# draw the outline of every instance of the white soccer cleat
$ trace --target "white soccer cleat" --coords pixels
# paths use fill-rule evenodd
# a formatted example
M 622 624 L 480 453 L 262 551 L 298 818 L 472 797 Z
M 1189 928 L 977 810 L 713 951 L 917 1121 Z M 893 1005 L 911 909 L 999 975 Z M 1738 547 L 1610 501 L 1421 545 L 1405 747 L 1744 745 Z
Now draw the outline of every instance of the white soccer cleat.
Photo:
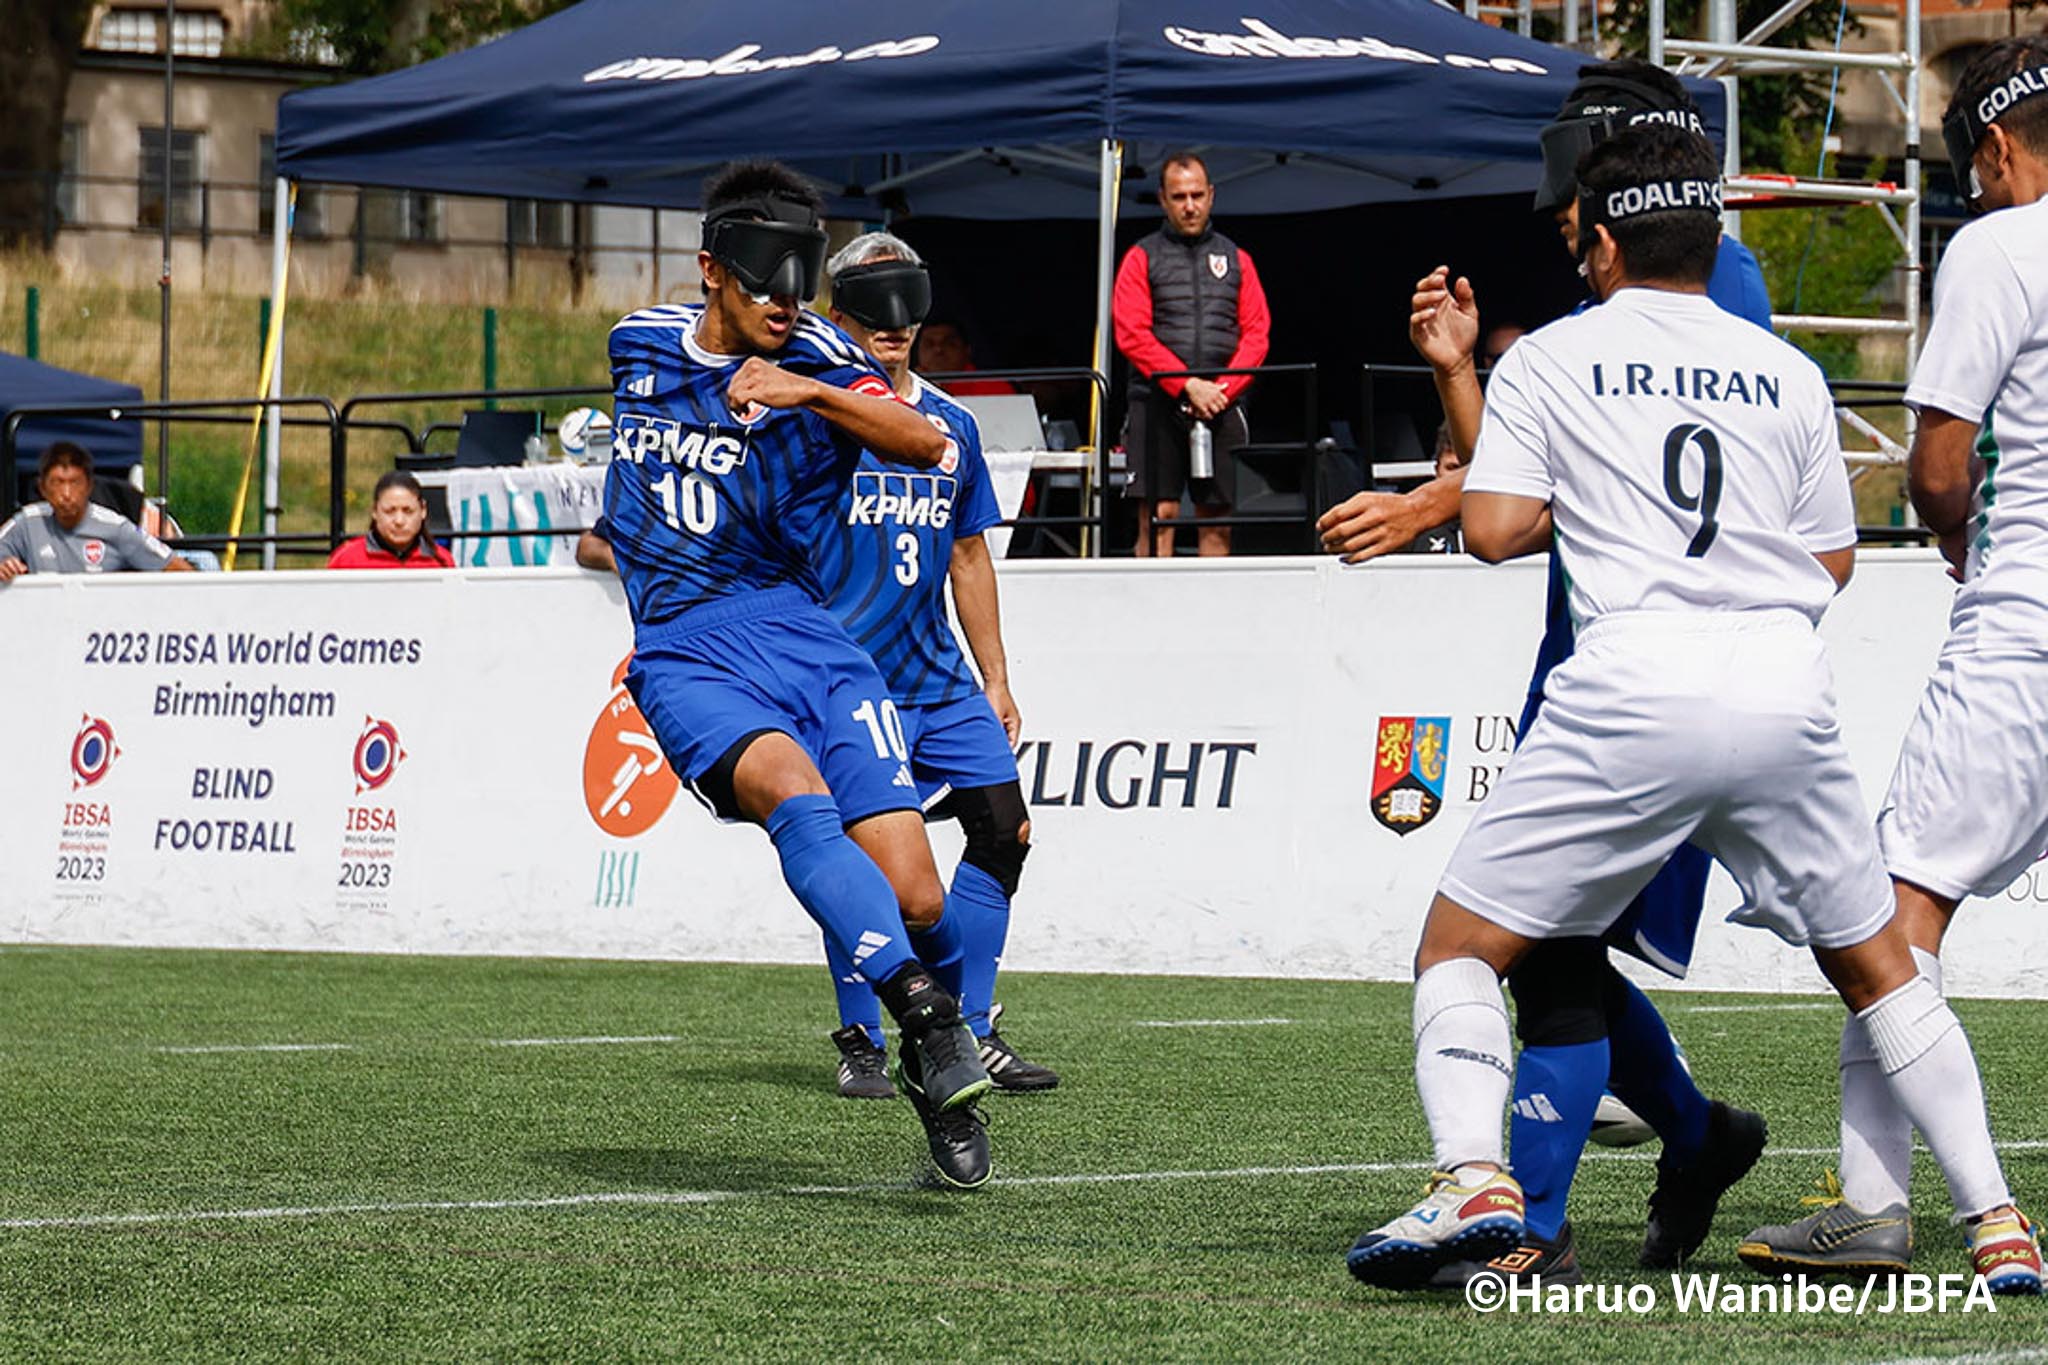
M 1352 1275 L 1366 1284 L 1393 1289 L 1419 1288 L 1443 1265 L 1460 1261 L 1483 1262 L 1516 1249 L 1524 1236 L 1524 1195 L 1517 1181 L 1504 1171 L 1493 1171 L 1469 1185 L 1459 1185 L 1454 1174 L 1435 1172 L 1423 1201 L 1401 1216 L 1360 1236 L 1346 1257 Z

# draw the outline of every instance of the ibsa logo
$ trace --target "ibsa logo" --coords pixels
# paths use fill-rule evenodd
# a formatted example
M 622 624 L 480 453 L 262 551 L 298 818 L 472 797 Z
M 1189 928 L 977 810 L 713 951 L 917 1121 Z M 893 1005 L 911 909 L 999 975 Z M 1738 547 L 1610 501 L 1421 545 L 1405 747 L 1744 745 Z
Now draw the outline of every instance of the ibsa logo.
M 364 726 L 354 745 L 353 763 L 357 795 L 381 789 L 391 780 L 400 764 L 407 756 L 400 744 L 398 733 L 391 722 L 366 715 Z
M 611 693 L 589 735 L 583 765 L 583 787 L 588 813 L 601 830 L 615 838 L 630 838 L 646 832 L 664 815 L 680 789 L 680 782 L 666 762 L 659 745 L 625 685 L 625 676 L 632 659 L 630 653 L 614 670 Z
M 75 735 L 70 756 L 74 791 L 94 786 L 105 778 L 113 762 L 120 755 L 111 726 L 105 719 L 82 713 L 80 728 Z
M 1377 821 L 1401 836 L 1427 824 L 1441 810 L 1450 744 L 1450 721 L 1448 717 L 1381 717 L 1375 743 L 1375 764 L 1370 806 Z

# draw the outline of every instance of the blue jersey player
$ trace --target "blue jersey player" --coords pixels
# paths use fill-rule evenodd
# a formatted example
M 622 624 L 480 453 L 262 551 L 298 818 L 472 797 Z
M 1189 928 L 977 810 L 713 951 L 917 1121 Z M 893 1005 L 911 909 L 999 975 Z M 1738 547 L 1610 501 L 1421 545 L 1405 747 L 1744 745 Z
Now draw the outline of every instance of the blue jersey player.
M 875 232 L 854 239 L 829 262 L 833 319 L 880 363 L 896 393 L 957 444 L 957 465 L 911 472 L 866 453 L 827 521 L 809 541 L 826 604 L 875 662 L 895 701 L 887 721 L 891 743 L 901 745 L 928 811 L 960 820 L 966 844 L 950 890 L 948 916 L 959 916 L 966 943 L 960 1006 L 979 1041 L 981 1059 L 999 1089 L 1040 1092 L 1058 1085 L 1058 1074 L 1019 1056 L 995 1027 L 994 982 L 1008 931 L 1011 904 L 1029 847 L 1029 824 L 1012 748 L 1022 725 L 1008 685 L 993 564 L 982 532 L 1001 522 L 973 415 L 910 370 L 910 355 L 931 297 L 929 276 L 913 248 L 891 234 Z M 850 1098 L 891 1094 L 882 1066 L 881 1008 L 866 978 L 827 935 L 825 945 L 840 1008 L 838 1086 Z M 946 582 L 981 676 L 977 682 L 947 619 Z
M 602 514 L 635 625 L 635 654 L 626 682 L 675 771 L 720 817 L 762 824 L 773 842 L 788 886 L 837 947 L 869 979 L 903 1032 L 898 1064 L 943 1179 L 962 1188 L 985 1182 L 990 1166 L 986 1134 L 971 1102 L 991 1087 L 957 1003 L 961 943 L 923 831 L 915 782 L 882 723 L 891 697 L 870 659 L 825 609 L 804 538 L 844 495 L 865 450 L 923 469 L 957 460 L 956 444 L 895 396 L 874 362 L 835 327 L 800 306 L 815 292 L 825 244 L 815 191 L 775 163 L 739 163 L 714 176 L 704 191 L 703 306 L 657 306 L 628 315 L 610 334 L 616 431 Z
M 1766 1131 L 1761 1117 L 1703 1096 L 1650 1000 L 1606 960 L 1612 945 L 1681 977 L 1689 965 L 1711 860 L 1684 845 L 1615 925 L 1608 940 L 1562 939 L 1541 943 L 1509 974 L 1523 1049 L 1517 1069 L 1510 1132 L 1515 1169 L 1527 1199 L 1525 1245 L 1487 1267 L 1496 1272 L 1569 1280 L 1579 1274 L 1566 1208 L 1567 1195 L 1604 1087 L 1641 1115 L 1663 1143 L 1640 1262 L 1653 1267 L 1677 1265 L 1703 1242 L 1722 1193 L 1745 1173 L 1761 1153 Z M 1675 77 L 1648 62 L 1627 60 L 1586 65 L 1557 118 L 1541 135 L 1545 176 L 1534 206 L 1555 218 L 1567 249 L 1578 256 L 1576 166 L 1586 151 L 1632 123 L 1668 121 L 1703 133 L 1695 105 Z M 1411 336 L 1433 369 L 1460 460 L 1468 460 L 1479 429 L 1482 398 L 1472 359 L 1480 328 L 1471 286 L 1441 267 L 1418 283 L 1411 310 Z M 1397 548 L 1457 516 L 1463 467 L 1407 495 L 1361 494 L 1323 517 L 1324 544 L 1356 562 Z M 1769 302 L 1755 259 L 1739 242 L 1722 238 L 1707 293 L 1726 310 L 1770 328 Z M 1550 671 L 1572 653 L 1574 637 L 1557 558 L 1553 553 L 1546 625 L 1518 732 L 1528 733 Z M 1446 1282 L 1468 1276 L 1479 1267 L 1464 1263 L 1439 1273 Z

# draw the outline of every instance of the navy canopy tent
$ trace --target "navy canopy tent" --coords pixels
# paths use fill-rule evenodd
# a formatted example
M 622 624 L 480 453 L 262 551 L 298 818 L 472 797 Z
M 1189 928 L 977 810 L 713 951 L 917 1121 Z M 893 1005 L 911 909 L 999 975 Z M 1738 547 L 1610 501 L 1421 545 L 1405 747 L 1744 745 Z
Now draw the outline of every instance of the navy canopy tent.
M 591 0 L 482 46 L 386 76 L 287 95 L 279 112 L 278 171 L 290 179 L 651 207 L 692 207 L 705 171 L 734 156 L 772 156 L 800 163 L 842 202 L 949 216 L 1097 217 L 1100 144 L 1196 144 L 1248 154 L 1218 176 L 1257 177 L 1259 193 L 1232 196 L 1273 213 L 1423 196 L 1501 193 L 1535 186 L 1537 129 L 1555 113 L 1583 57 L 1473 20 L 1433 0 L 1171 0 L 870 0 L 865 5 L 823 6 L 811 0 Z M 1698 86 L 1718 120 L 1719 87 Z
M 693 208 L 705 173 L 733 157 L 776 156 L 816 177 L 835 214 L 872 219 L 905 212 L 926 216 L 1097 220 L 1094 367 L 1107 374 L 1115 221 L 1122 211 L 1155 211 L 1121 190 L 1167 146 L 1200 146 L 1235 212 L 1293 212 L 1383 202 L 1533 191 L 1539 175 L 1538 129 L 1555 114 L 1585 57 L 1474 21 L 1435 0 L 877 0 L 846 6 L 807 0 L 589 0 L 472 50 L 387 75 L 286 96 L 278 114 L 279 179 L 662 208 Z M 1717 85 L 1694 83 L 1715 124 L 1723 105 Z
M 15 435 L 16 468 L 19 473 L 32 472 L 44 448 L 59 440 L 74 442 L 91 453 L 100 472 L 121 471 L 141 461 L 143 436 L 139 423 L 94 417 L 25 415 Z M 137 387 L 66 370 L 7 353 L 0 353 L 0 423 L 17 408 L 28 405 L 131 405 L 142 403 L 143 395 Z

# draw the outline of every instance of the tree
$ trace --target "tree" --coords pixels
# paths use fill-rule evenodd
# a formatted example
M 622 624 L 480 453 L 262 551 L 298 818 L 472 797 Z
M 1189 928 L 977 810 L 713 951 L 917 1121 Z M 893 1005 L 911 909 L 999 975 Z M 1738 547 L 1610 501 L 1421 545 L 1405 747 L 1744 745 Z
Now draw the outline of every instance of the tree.
M 91 10 L 90 0 L 0 0 L 0 32 L 8 36 L 0 45 L 0 169 L 0 246 L 16 246 L 28 241 L 39 241 L 55 205 L 53 199 L 61 158 L 62 130 L 68 88 Z
M 570 0 L 390 0 L 280 0 L 269 20 L 242 45 L 247 54 L 304 60 L 320 54 L 355 76 L 397 69 L 448 54 L 525 25 L 568 6 Z
M 1897 241 L 1879 216 L 1888 210 L 1878 205 L 1841 204 L 1809 209 L 1770 209 L 1743 215 L 1743 242 L 1757 255 L 1776 311 L 1831 316 L 1876 316 L 1880 310 L 1879 287 L 1897 275 L 1902 265 Z M 1791 339 L 1807 351 L 1832 379 L 1858 378 L 1861 366 L 1860 337 L 1837 333 L 1793 333 Z M 1813 139 L 1790 143 L 1790 154 L 1810 167 L 1817 148 Z M 1886 165 L 1880 161 L 1867 168 L 1865 180 L 1882 180 Z

